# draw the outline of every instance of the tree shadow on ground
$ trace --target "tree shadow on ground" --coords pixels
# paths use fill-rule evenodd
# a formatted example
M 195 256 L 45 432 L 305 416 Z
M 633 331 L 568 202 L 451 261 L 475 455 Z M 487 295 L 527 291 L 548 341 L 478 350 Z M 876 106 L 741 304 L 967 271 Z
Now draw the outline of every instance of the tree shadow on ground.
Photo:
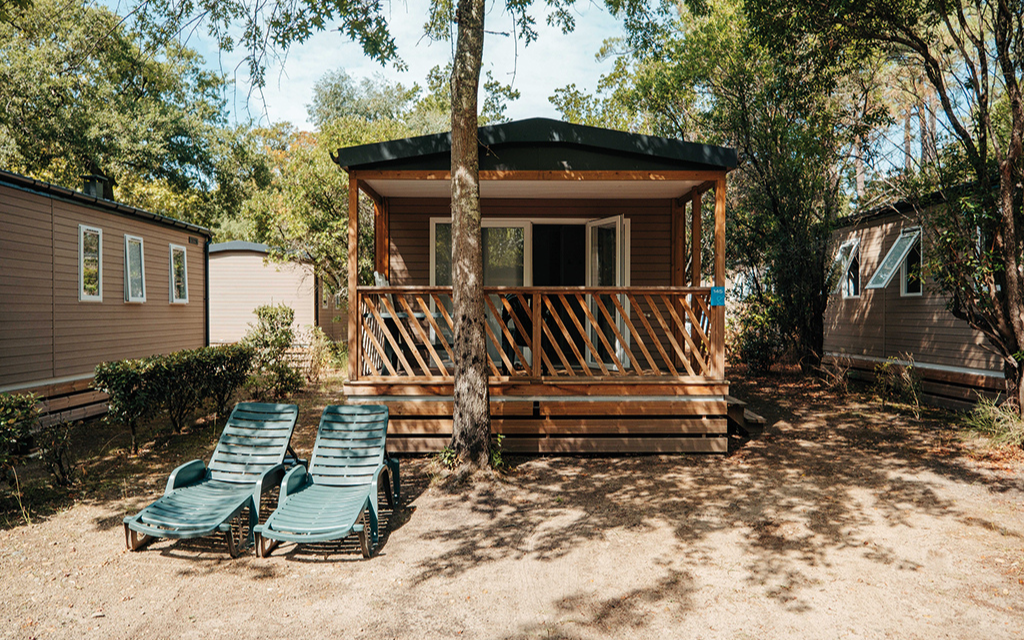
M 723 456 L 656 456 L 617 458 L 556 457 L 532 459 L 515 467 L 506 478 L 473 487 L 462 495 L 444 498 L 452 509 L 468 508 L 470 518 L 426 535 L 428 539 L 445 543 L 449 551 L 421 561 L 416 579 L 421 584 L 436 578 L 454 578 L 494 561 L 525 559 L 551 561 L 563 558 L 587 543 L 604 539 L 610 532 L 670 527 L 679 553 L 688 563 L 713 561 L 712 535 L 738 532 L 746 581 L 791 611 L 801 611 L 810 606 L 802 594 L 811 584 L 808 569 L 827 565 L 835 552 L 853 551 L 870 562 L 911 572 L 921 565 L 872 537 L 868 527 L 879 520 L 892 527 L 914 527 L 918 518 L 946 519 L 987 530 L 1000 525 L 964 512 L 939 487 L 945 483 L 982 484 L 995 493 L 1024 494 L 1021 478 L 992 476 L 966 458 L 944 412 L 929 414 L 917 420 L 854 395 L 842 400 L 823 392 L 816 381 L 804 378 L 758 380 L 741 391 L 754 411 L 770 417 L 766 434 Z M 585 622 L 602 627 L 629 627 L 629 614 L 610 620 L 601 601 L 587 600 Z M 669 572 L 664 579 L 685 582 L 685 575 Z M 1005 531 L 1006 535 L 1022 540 L 1021 531 Z

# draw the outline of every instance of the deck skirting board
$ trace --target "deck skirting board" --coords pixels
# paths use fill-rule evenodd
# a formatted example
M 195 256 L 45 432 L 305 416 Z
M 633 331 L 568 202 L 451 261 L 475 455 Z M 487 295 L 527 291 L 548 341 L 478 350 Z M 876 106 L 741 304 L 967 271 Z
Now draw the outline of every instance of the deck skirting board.
M 535 454 L 616 454 L 639 453 L 727 453 L 729 439 L 725 436 L 703 437 L 630 437 L 610 436 L 606 437 L 508 437 L 504 439 L 502 448 L 504 453 Z M 388 437 L 388 448 L 392 453 L 407 454 L 437 453 L 449 443 L 449 436 Z

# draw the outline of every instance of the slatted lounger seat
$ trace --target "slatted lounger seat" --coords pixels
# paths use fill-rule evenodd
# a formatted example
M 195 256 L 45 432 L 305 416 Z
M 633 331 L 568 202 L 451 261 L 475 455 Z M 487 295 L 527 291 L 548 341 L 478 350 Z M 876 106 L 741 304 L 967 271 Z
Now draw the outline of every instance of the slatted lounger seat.
M 257 554 L 266 557 L 281 542 L 310 543 L 344 539 L 351 533 L 358 534 L 364 557 L 371 557 L 378 540 L 378 483 L 381 472 L 385 472 L 387 502 L 392 506 L 397 503 L 399 495 L 398 461 L 387 456 L 385 450 L 388 419 L 388 408 L 380 405 L 360 405 L 356 406 L 327 406 L 322 415 L 309 471 L 300 465 L 290 470 L 281 485 L 278 507 L 263 524 L 256 527 Z M 364 513 L 369 518 L 370 540 L 366 534 Z
M 258 522 L 258 510 L 262 494 L 279 483 L 286 472 L 283 463 L 296 422 L 299 409 L 294 405 L 255 403 L 238 403 L 229 417 L 208 467 L 199 459 L 179 466 L 170 476 L 163 496 L 137 514 L 124 519 L 126 545 L 131 550 L 137 550 L 158 538 L 178 539 L 200 537 L 219 532 L 225 534 L 230 555 L 234 557 L 253 543 L 253 529 Z M 248 507 L 248 530 L 245 541 L 232 536 L 231 521 Z M 245 529 L 238 526 L 239 535 Z

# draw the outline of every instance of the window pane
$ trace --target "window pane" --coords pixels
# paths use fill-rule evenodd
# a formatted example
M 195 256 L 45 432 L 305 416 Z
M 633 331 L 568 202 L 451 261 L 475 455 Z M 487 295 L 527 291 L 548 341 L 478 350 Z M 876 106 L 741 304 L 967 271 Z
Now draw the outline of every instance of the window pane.
M 100 278 L 100 233 L 90 230 L 82 230 L 82 295 L 93 297 L 99 296 Z
M 910 250 L 917 241 L 920 234 L 919 230 L 915 229 L 910 231 L 904 231 L 896 241 L 867 285 L 869 289 L 886 287 Z
M 524 281 L 525 234 L 522 227 L 488 227 L 482 229 L 484 280 L 484 286 L 522 286 Z
M 452 252 L 451 223 L 437 223 L 435 226 L 435 286 L 451 286 Z
M 905 293 L 910 294 L 918 294 L 922 292 L 921 271 L 921 258 L 920 243 L 916 243 L 908 253 L 905 262 L 904 271 L 906 275 L 906 280 L 904 288 Z
M 187 300 L 186 264 L 185 260 L 186 256 L 185 251 L 180 249 L 172 249 L 173 296 L 175 301 L 182 300 Z
M 129 300 L 141 300 L 145 298 L 143 271 L 143 246 L 141 241 L 134 239 L 129 239 L 127 245 L 128 250 L 127 254 L 128 268 L 127 279 L 129 290 Z

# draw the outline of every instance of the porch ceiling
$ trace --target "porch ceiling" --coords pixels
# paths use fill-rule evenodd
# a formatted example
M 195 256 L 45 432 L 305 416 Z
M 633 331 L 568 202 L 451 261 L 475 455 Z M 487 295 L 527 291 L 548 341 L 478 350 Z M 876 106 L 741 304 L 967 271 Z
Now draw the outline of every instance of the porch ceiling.
M 481 180 L 481 198 L 490 199 L 668 199 L 683 196 L 702 183 L 694 180 Z M 449 199 L 451 195 L 450 180 L 371 179 L 364 181 L 374 190 L 383 197 L 412 198 L 438 198 Z

